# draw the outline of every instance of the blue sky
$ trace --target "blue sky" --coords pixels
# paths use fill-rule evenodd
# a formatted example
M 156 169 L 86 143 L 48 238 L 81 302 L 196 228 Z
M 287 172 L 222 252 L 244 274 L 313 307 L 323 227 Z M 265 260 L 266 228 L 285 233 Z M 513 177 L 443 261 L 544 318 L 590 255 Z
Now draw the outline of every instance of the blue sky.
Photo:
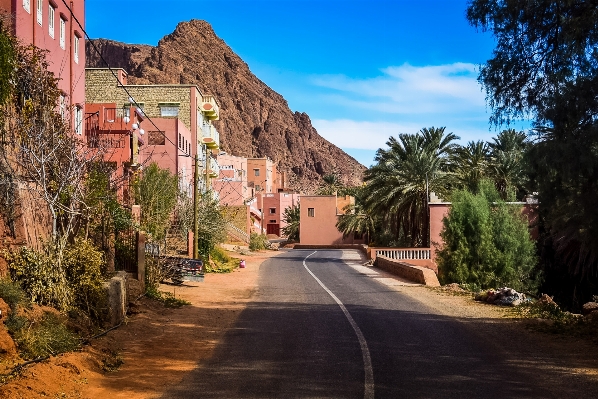
M 218 35 L 245 61 L 256 76 L 286 98 L 292 110 L 307 113 L 320 134 L 349 153 L 366 166 L 372 165 L 376 149 L 384 146 L 389 136 L 401 133 L 414 133 L 423 127 L 442 126 L 461 137 L 463 143 L 472 140 L 488 140 L 497 133 L 487 125 L 489 116 L 483 93 L 476 80 L 478 65 L 490 58 L 494 44 L 492 37 L 469 26 L 465 18 L 466 0 L 227 0 L 175 0 L 126 3 L 110 0 L 86 0 L 86 30 L 92 38 L 107 38 L 123 42 L 156 45 L 159 39 L 173 31 L 178 22 L 199 19 L 208 21 Z M 118 14 L 123 21 L 114 20 Z

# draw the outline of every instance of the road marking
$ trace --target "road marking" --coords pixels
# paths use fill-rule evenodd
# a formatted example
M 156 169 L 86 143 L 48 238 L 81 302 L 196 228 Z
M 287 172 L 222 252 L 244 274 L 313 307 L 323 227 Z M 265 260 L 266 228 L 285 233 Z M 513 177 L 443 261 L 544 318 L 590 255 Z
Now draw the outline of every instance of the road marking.
M 333 292 L 329 290 L 313 272 L 306 266 L 306 260 L 318 251 L 315 251 L 303 259 L 303 266 L 308 272 L 318 283 L 335 301 L 339 306 L 348 320 L 355 332 L 359 341 L 363 357 L 365 376 L 365 382 L 364 399 L 374 399 L 374 382 L 372 362 L 367 342 L 361 330 L 344 305 Z

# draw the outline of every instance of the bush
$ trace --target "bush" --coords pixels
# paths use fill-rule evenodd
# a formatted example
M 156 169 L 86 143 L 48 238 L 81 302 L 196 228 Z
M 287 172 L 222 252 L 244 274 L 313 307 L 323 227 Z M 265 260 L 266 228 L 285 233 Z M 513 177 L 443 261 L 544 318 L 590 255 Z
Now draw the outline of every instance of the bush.
M 21 288 L 18 283 L 16 283 L 6 278 L 0 280 L 0 296 L 9 306 L 13 313 L 16 312 L 18 306 L 27 303 L 25 292 Z
M 80 340 L 78 336 L 69 330 L 65 324 L 58 315 L 46 311 L 39 322 L 23 322 L 24 317 L 20 319 L 22 323 L 19 329 L 13 332 L 15 340 L 23 356 L 30 359 L 48 356 L 75 350 L 80 345 Z
M 177 298 L 172 293 L 168 292 L 160 291 L 156 289 L 149 289 L 145 292 L 147 297 L 158 301 L 163 303 L 165 307 L 176 308 L 191 304 L 190 302 L 183 299 Z
M 489 182 L 482 182 L 478 195 L 464 190 L 453 193 L 452 208 L 443 222 L 444 226 L 441 236 L 444 241 L 444 247 L 438 252 L 439 276 L 443 284 L 450 283 L 466 284 L 472 288 L 482 289 L 508 286 L 520 292 L 536 292 L 540 279 L 535 270 L 537 261 L 534 243 L 529 235 L 528 222 L 522 214 L 519 206 L 510 206 L 501 200 L 493 184 Z
M 269 243 L 266 236 L 262 234 L 260 235 L 256 233 L 251 233 L 250 238 L 249 249 L 252 251 L 257 251 L 266 249 L 268 247 Z
M 210 253 L 210 262 L 204 262 L 204 269 L 206 273 L 227 273 L 231 272 L 239 266 L 239 259 L 230 257 L 223 249 L 218 247 L 214 247 Z
M 78 240 L 65 248 L 63 261 L 60 268 L 57 261 L 57 256 L 51 245 L 47 245 L 43 251 L 37 251 L 24 247 L 12 252 L 5 252 L 4 255 L 8 262 L 11 279 L 20 286 L 28 299 L 37 304 L 51 306 L 63 311 L 74 309 L 79 309 L 93 319 L 101 320 L 107 309 L 107 304 L 103 287 L 103 274 L 104 262 L 103 253 L 93 246 L 88 240 Z

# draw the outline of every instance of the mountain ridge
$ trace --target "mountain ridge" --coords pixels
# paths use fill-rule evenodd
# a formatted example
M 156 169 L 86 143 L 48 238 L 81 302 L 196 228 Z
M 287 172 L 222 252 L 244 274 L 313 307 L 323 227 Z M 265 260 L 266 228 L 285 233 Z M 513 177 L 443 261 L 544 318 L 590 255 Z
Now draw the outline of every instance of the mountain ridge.
M 336 172 L 344 183 L 350 185 L 360 184 L 365 167 L 339 148 L 321 137 L 312 125 L 309 116 L 303 112 L 293 112 L 282 95 L 276 92 L 252 73 L 249 67 L 213 30 L 207 21 L 193 20 L 179 23 L 173 32 L 163 37 L 156 46 L 122 43 L 106 39 L 94 39 L 91 46 L 86 46 L 87 67 L 106 67 L 93 47 L 99 51 L 111 67 L 119 67 L 128 71 L 128 84 L 196 84 L 204 94 L 212 94 L 217 98 L 221 112 L 221 120 L 214 123 L 220 133 L 222 150 L 238 156 L 253 157 L 269 157 L 279 163 L 281 169 L 295 176 L 290 180 L 294 189 L 312 193 L 324 175 Z

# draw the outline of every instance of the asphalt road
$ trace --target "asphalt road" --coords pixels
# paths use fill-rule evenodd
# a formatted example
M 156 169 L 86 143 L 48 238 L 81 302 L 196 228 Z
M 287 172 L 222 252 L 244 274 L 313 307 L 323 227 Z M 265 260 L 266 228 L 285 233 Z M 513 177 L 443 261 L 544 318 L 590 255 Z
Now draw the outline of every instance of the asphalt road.
M 461 323 L 451 318 L 439 315 L 419 302 L 363 274 L 348 265 L 351 261 L 341 260 L 343 252 L 336 250 L 292 250 L 266 261 L 261 267 L 258 291 L 253 302 L 243 311 L 234 327 L 228 332 L 210 360 L 195 371 L 186 375 L 180 386 L 166 394 L 165 398 L 467 398 L 550 398 L 556 396 L 530 373 L 513 366 L 513 360 L 494 348 L 475 331 L 475 325 Z

